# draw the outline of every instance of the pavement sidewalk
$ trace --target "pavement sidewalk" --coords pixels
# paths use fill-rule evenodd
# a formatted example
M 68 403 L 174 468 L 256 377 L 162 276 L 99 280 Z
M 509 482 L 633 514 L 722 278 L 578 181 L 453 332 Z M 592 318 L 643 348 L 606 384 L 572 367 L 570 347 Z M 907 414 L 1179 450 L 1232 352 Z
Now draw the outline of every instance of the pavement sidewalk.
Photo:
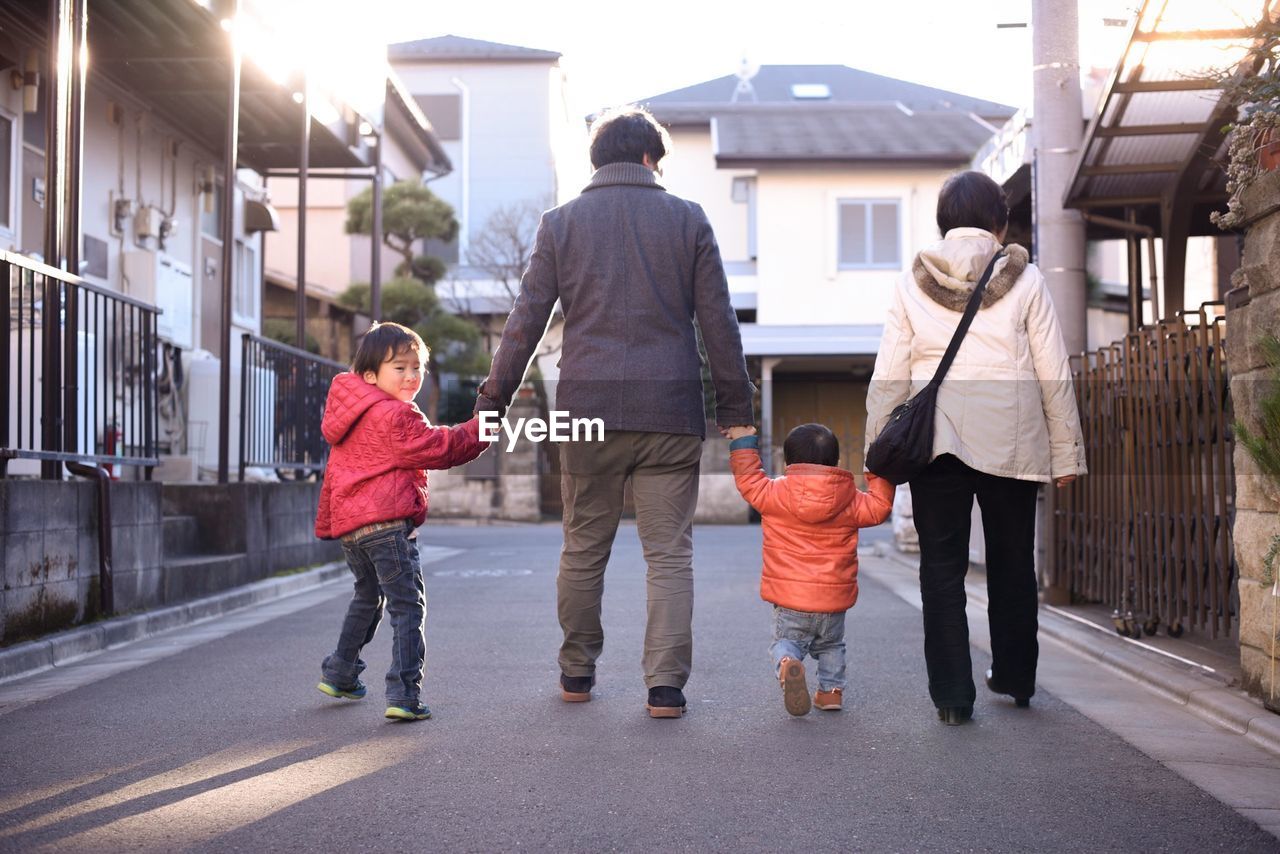
M 1170 702 L 1181 705 L 1203 719 L 1241 735 L 1273 753 L 1280 756 L 1280 716 L 1265 710 L 1263 703 L 1233 685 L 1230 674 L 1198 662 L 1197 650 L 1186 642 L 1163 639 L 1160 646 L 1117 635 L 1109 624 L 1102 624 L 1065 608 L 1041 605 L 1039 617 L 1040 635 L 1057 641 L 1079 655 L 1135 681 Z M 877 564 L 889 569 L 889 579 L 873 571 L 875 577 L 890 584 L 897 594 L 919 605 L 918 558 L 882 542 L 875 545 L 870 554 L 887 559 Z M 984 574 L 971 570 L 966 580 L 967 597 L 977 613 L 984 613 L 987 605 Z

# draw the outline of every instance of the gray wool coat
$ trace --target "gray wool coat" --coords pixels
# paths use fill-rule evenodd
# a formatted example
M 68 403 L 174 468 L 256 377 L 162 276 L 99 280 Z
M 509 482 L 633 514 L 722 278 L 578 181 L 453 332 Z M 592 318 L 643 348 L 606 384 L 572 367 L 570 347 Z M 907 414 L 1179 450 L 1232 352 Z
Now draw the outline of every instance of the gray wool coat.
M 700 360 L 694 322 L 701 330 L 716 395 L 716 422 L 722 426 L 753 424 L 753 393 L 718 248 L 710 223 L 700 206 L 668 193 L 645 165 L 617 162 L 598 169 L 580 197 L 543 214 L 536 234 L 535 245 L 481 395 L 504 409 L 524 377 L 536 346 L 544 334 L 555 303 L 561 302 L 565 323 L 555 407 L 572 417 L 601 418 L 606 429 L 706 435 Z

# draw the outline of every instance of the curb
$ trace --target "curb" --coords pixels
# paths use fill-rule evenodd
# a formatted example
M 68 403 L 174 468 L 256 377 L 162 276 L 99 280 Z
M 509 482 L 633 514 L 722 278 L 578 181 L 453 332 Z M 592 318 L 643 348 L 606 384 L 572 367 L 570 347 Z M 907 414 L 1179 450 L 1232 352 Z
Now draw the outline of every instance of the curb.
M 294 595 L 330 582 L 347 574 L 346 562 L 338 561 L 284 577 L 270 578 L 199 599 L 138 614 L 114 618 L 90 625 L 61 632 L 0 650 L 0 684 L 74 661 L 88 655 L 150 637 L 172 629 L 212 619 L 249 606 Z
M 1115 634 L 1110 629 L 1077 619 L 1052 606 L 1041 604 L 1039 611 L 1039 627 L 1042 634 L 1064 645 L 1073 651 L 1141 684 L 1166 700 L 1185 706 L 1199 717 L 1241 735 L 1272 753 L 1280 755 L 1280 716 L 1267 711 L 1258 700 L 1190 666 L 1184 668 L 1164 660 L 1163 655 L 1143 651 L 1139 642 Z M 903 567 L 917 570 L 919 562 L 888 547 L 875 554 Z M 976 585 L 966 581 L 966 591 L 969 601 L 986 609 L 987 598 Z

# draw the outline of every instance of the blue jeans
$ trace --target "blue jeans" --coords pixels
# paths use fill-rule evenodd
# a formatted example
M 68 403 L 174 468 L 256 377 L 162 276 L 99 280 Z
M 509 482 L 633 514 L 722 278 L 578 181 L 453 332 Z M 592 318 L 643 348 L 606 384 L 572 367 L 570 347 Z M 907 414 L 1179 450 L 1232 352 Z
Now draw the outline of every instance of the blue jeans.
M 425 651 L 424 631 L 426 598 L 418 551 L 415 542 L 407 537 L 412 529 L 407 521 L 404 528 L 378 531 L 343 547 L 348 566 L 354 576 L 354 594 L 343 623 L 336 649 L 322 663 L 323 679 L 341 688 L 352 687 L 367 664 L 358 655 L 373 637 L 385 607 L 390 617 L 393 633 L 392 660 L 386 679 L 387 705 L 412 705 L 419 700 L 424 671 Z
M 803 612 L 775 606 L 773 618 L 774 640 L 770 650 L 775 672 L 779 672 L 781 660 L 786 656 L 802 662 L 808 654 L 817 660 L 819 688 L 825 691 L 845 688 L 845 612 L 831 613 Z

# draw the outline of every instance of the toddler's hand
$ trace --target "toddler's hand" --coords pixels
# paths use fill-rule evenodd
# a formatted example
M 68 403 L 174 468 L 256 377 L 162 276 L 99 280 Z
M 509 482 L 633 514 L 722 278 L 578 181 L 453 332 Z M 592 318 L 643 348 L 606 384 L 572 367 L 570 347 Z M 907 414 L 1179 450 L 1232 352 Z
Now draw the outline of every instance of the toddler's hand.
M 731 426 L 724 431 L 724 435 L 731 441 L 748 436 L 753 436 L 757 434 L 756 427 L 749 425 L 741 425 L 737 426 Z

